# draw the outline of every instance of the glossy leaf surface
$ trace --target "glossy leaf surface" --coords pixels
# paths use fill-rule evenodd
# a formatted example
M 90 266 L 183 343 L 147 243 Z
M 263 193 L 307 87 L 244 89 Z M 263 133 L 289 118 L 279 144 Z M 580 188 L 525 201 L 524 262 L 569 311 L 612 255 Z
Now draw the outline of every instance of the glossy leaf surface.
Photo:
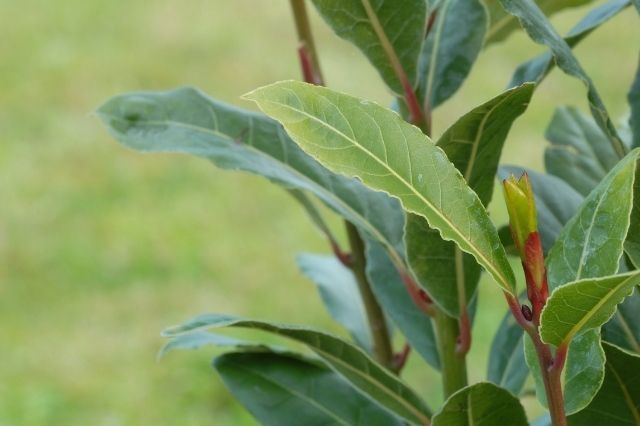
M 411 85 L 416 81 L 418 59 L 424 36 L 426 15 L 426 2 L 422 0 L 311 0 L 322 17 L 338 36 L 351 42 L 359 48 L 379 72 L 386 83 L 393 91 L 399 94 L 403 93 L 403 85 L 399 75 L 399 70 L 406 75 Z
M 616 307 L 626 297 L 630 295 L 636 285 L 640 285 L 640 271 L 600 278 L 588 278 L 561 286 L 554 290 L 549 298 L 541 316 L 540 336 L 542 340 L 555 346 L 566 344 L 575 336 L 589 329 L 597 329 L 610 319 L 615 312 Z

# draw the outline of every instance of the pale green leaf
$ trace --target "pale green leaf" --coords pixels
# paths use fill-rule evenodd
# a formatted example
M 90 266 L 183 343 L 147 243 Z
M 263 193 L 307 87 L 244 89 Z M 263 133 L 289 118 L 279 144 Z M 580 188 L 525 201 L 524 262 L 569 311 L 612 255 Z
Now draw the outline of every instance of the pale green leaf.
M 524 410 L 518 399 L 506 390 L 491 383 L 482 382 L 463 388 L 449 397 L 440 411 L 433 416 L 432 426 L 493 426 L 498 425 L 521 426 L 527 426 L 528 424 Z
M 327 170 L 300 149 L 286 134 L 279 124 L 263 115 L 248 111 L 211 99 L 195 89 L 185 88 L 166 92 L 144 92 L 121 95 L 111 99 L 97 110 L 98 114 L 115 138 L 128 147 L 145 152 L 171 152 L 191 154 L 207 158 L 220 168 L 234 170 L 241 170 L 265 177 L 289 189 L 305 190 L 312 193 L 338 213 L 374 238 L 383 242 L 387 248 L 396 252 L 395 257 L 401 259 L 404 248 L 402 239 L 404 219 L 398 202 L 385 194 L 372 191 L 356 180 L 339 176 Z
M 400 73 L 404 74 L 411 85 L 416 81 L 418 59 L 424 36 L 426 15 L 426 0 L 311 0 L 322 17 L 338 36 L 351 42 L 361 50 L 378 71 L 388 86 L 399 95 L 404 91 Z
M 599 126 L 608 137 L 618 156 L 622 158 L 626 152 L 624 145 L 611 121 L 610 117 L 591 79 L 585 72 L 573 54 L 569 45 L 565 42 L 551 25 L 543 13 L 533 0 L 499 0 L 504 8 L 519 19 L 522 26 L 535 43 L 547 45 L 554 56 L 558 67 L 568 74 L 581 80 L 587 88 L 587 94 L 592 114 Z
M 567 284 L 555 289 L 550 296 L 542 312 L 541 319 L 540 333 L 542 340 L 555 346 L 566 345 L 573 337 L 586 330 L 598 328 L 612 317 L 618 304 L 622 302 L 624 298 L 630 295 L 636 285 L 640 285 L 640 272 L 633 272 L 625 274 L 615 275 L 602 278 L 589 278 Z
M 261 424 L 269 426 L 297 426 L 301 424 L 312 426 L 339 425 L 343 426 L 396 425 L 401 426 L 403 422 L 358 392 L 336 373 L 325 367 L 304 360 L 300 358 L 271 353 L 236 352 L 222 355 L 214 359 L 214 366 L 229 390 L 251 413 Z
M 359 348 L 347 342 L 329 334 L 298 326 L 279 324 L 256 320 L 245 319 L 224 315 L 211 314 L 199 316 L 181 325 L 165 330 L 164 335 L 169 337 L 189 332 L 210 328 L 236 327 L 256 329 L 287 337 L 306 345 L 336 371 L 344 377 L 354 386 L 384 407 L 408 420 L 420 424 L 425 423 L 431 414 L 425 403 L 417 396 L 415 392 L 390 372 L 378 364 Z
M 302 254 L 297 256 L 297 263 L 299 268 L 304 275 L 317 285 L 324 304 L 333 318 L 350 332 L 355 341 L 370 354 L 372 347 L 371 336 L 369 330 L 365 308 L 354 276 L 351 270 L 343 265 L 335 256 Z
M 568 424 L 571 426 L 640 425 L 640 357 L 626 352 L 605 342 L 603 346 L 606 357 L 606 372 L 604 381 L 598 393 L 588 406 L 579 413 L 568 416 Z
M 432 323 L 430 317 L 418 308 L 412 299 L 399 272 L 380 243 L 367 238 L 366 242 L 366 256 L 367 260 L 366 271 L 371 288 L 378 302 L 389 317 L 406 338 L 411 347 L 436 370 L 440 368 L 439 355 Z
M 396 113 L 369 102 L 324 88 L 292 81 L 278 83 L 253 91 L 246 97 L 257 102 L 264 111 L 281 122 L 294 140 L 331 170 L 361 179 L 367 185 L 374 189 L 384 191 L 399 199 L 406 211 L 426 217 L 431 227 L 439 230 L 443 239 L 454 241 L 463 251 L 473 255 L 505 291 L 514 293 L 515 279 L 496 231 L 482 203 L 474 192 L 469 189 L 462 176 L 451 163 L 441 149 L 436 147 L 419 129 L 405 122 Z
M 499 0 L 484 0 L 489 12 L 490 22 L 486 37 L 486 45 L 504 40 L 514 31 L 518 30 L 520 27 L 516 18 L 506 12 L 501 4 Z M 580 6 L 591 2 L 593 0 L 538 0 L 536 2 L 545 15 L 549 16 L 564 9 Z
M 565 35 L 564 39 L 568 46 L 572 48 L 575 46 L 593 31 L 613 17 L 629 5 L 629 0 L 611 0 L 606 3 L 599 6 L 588 12 L 586 16 L 580 21 Z M 517 86 L 527 82 L 533 82 L 540 83 L 553 68 L 555 63 L 551 52 L 545 52 L 520 65 L 519 65 L 514 73 L 511 81 L 509 87 Z
M 487 13 L 484 6 L 480 0 L 441 0 L 435 12 L 435 19 L 425 41 L 420 57 L 418 72 L 419 77 L 418 96 L 427 109 L 434 109 L 453 95 L 460 87 L 466 78 L 482 47 L 488 20 Z

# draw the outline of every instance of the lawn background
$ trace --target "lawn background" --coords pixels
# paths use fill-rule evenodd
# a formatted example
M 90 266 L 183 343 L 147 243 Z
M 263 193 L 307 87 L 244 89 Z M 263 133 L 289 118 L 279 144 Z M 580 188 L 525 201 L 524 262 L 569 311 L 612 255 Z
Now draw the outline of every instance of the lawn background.
M 221 100 L 251 108 L 239 95 L 275 80 L 299 78 L 295 37 L 287 0 L 108 1 L 104 0 L 0 0 L 0 426 L 63 425 L 252 425 L 256 423 L 229 396 L 209 365 L 215 349 L 171 354 L 158 363 L 154 357 L 162 342 L 158 331 L 202 312 L 224 312 L 312 325 L 341 333 L 324 311 L 312 285 L 299 275 L 292 260 L 298 251 L 327 252 L 326 244 L 298 206 L 280 189 L 259 178 L 217 170 L 204 160 L 174 155 L 140 155 L 116 144 L 91 112 L 108 97 L 125 91 L 166 89 L 193 84 Z M 640 26 L 634 12 L 630 9 L 587 38 L 575 51 L 594 80 L 615 119 L 627 113 L 626 94 L 637 64 Z M 435 135 L 441 134 L 459 115 L 502 91 L 516 65 L 543 49 L 518 33 L 505 42 L 486 49 L 459 93 L 434 114 Z M 502 161 L 541 168 L 545 127 L 557 104 L 574 104 L 586 111 L 585 91 L 581 83 L 555 71 L 536 92 L 526 115 L 515 122 Z M 329 87 L 388 104 L 390 98 L 374 71 L 356 49 L 334 36 L 312 11 L 323 69 Z M 495 286 L 485 278 L 481 284 L 480 302 L 469 366 L 472 381 L 484 379 L 491 336 L 506 308 Z M 435 407 L 441 397 L 437 376 L 413 358 L 407 377 Z M 584 7 L 557 16 L 553 22 L 564 32 L 586 12 Z M 498 191 L 491 212 L 498 221 L 505 221 Z M 532 399 L 526 403 L 530 414 L 540 410 Z M 341 231 L 339 219 L 330 222 Z

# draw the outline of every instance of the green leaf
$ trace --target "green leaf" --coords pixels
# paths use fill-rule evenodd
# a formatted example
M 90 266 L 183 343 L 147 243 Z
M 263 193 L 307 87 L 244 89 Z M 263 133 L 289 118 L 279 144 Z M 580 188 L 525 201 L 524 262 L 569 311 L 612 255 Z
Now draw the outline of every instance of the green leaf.
M 486 206 L 491 201 L 494 185 L 494 179 L 505 140 L 513 122 L 526 110 L 534 88 L 531 83 L 508 91 L 475 108 L 463 116 L 444 133 L 437 144 L 461 173 L 471 189 L 476 192 L 481 202 Z M 442 240 L 438 231 L 431 228 L 421 215 L 408 214 L 405 235 L 407 257 L 411 269 L 419 282 L 439 306 L 450 316 L 459 317 L 461 304 L 460 296 L 460 286 L 464 283 L 464 305 L 468 304 L 476 290 L 480 274 L 480 269 L 472 257 L 461 253 L 452 242 Z
M 296 199 L 303 208 L 312 222 L 316 227 L 327 239 L 332 245 L 337 243 L 335 238 L 330 228 L 325 221 L 323 217 L 315 204 L 305 192 L 297 189 L 288 189 L 287 192 L 295 199 Z
M 632 202 L 632 195 L 637 159 L 640 154 L 640 148 L 632 152 L 615 166 L 585 200 L 574 218 L 568 222 L 546 259 L 550 290 L 568 282 L 614 274 L 618 270 L 619 261 L 623 253 L 623 244 L 629 227 Z
M 541 173 L 515 166 L 500 166 L 498 173 L 499 179 L 507 179 L 510 175 L 519 176 L 526 171 L 534 191 L 539 230 L 545 255 L 550 250 L 565 225 L 574 215 L 584 200 L 583 196 L 562 180 L 554 176 Z M 506 228 L 510 238 L 510 230 Z
M 449 397 L 440 411 L 433 416 L 432 426 L 492 426 L 496 425 L 527 426 L 528 424 L 524 410 L 518 399 L 506 390 L 491 383 L 482 383 L 482 382 L 463 388 Z
M 489 12 L 490 22 L 486 37 L 486 45 L 506 39 L 512 32 L 520 28 L 517 19 L 507 13 L 499 0 L 484 0 Z M 545 15 L 549 16 L 557 12 L 567 8 L 577 7 L 591 2 L 593 0 L 539 0 L 536 2 Z
M 558 67 L 568 74 L 581 80 L 587 88 L 587 94 L 592 114 L 599 126 L 608 137 L 618 156 L 622 158 L 626 152 L 624 145 L 611 121 L 608 113 L 591 79 L 585 72 L 573 54 L 570 47 L 559 35 L 551 25 L 538 6 L 531 0 L 499 0 L 505 9 L 520 20 L 521 24 L 530 37 L 537 43 L 546 45 L 554 55 Z
M 568 417 L 569 426 L 633 425 L 640 425 L 640 357 L 626 352 L 605 342 L 603 346 L 606 354 L 606 373 L 604 381 L 598 393 L 588 406 L 580 412 Z
M 350 382 L 354 386 L 384 407 L 408 420 L 420 424 L 424 423 L 429 420 L 430 412 L 425 403 L 405 384 L 387 370 L 378 364 L 359 348 L 332 335 L 298 326 L 294 326 L 240 318 L 224 315 L 211 314 L 199 316 L 181 325 L 165 330 L 164 335 L 169 337 L 188 332 L 209 328 L 238 327 L 256 329 L 287 337 L 306 345 L 335 370 Z
M 488 19 L 484 5 L 478 0 L 441 0 L 434 13 L 435 19 L 432 24 L 432 28 L 427 37 L 421 52 L 418 71 L 419 83 L 417 91 L 419 98 L 427 108 L 434 109 L 453 95 L 460 87 L 466 78 L 482 47 Z
M 416 81 L 417 71 L 417 63 L 424 36 L 426 15 L 426 0 L 311 0 L 325 21 L 339 37 L 346 39 L 358 47 L 378 71 L 387 85 L 397 94 L 403 94 L 403 77 L 411 86 Z
M 259 351 L 261 350 L 277 352 L 278 351 L 283 352 L 287 349 L 273 346 L 267 345 L 261 343 L 238 339 L 223 335 L 200 331 L 196 332 L 179 335 L 172 338 L 162 347 L 158 354 L 158 359 L 175 350 L 189 350 L 198 349 L 205 346 L 211 346 Z
M 403 214 L 397 201 L 384 194 L 372 191 L 354 179 L 350 179 L 331 173 L 302 151 L 285 133 L 278 123 L 262 115 L 237 108 L 209 98 L 195 89 L 184 88 L 167 92 L 144 92 L 121 95 L 111 99 L 98 109 L 98 114 L 115 138 L 128 147 L 145 152 L 173 152 L 190 154 L 207 158 L 220 168 L 234 170 L 241 170 L 265 177 L 289 189 L 294 188 L 311 192 L 336 212 L 374 238 L 383 242 L 387 248 L 403 253 Z M 402 257 L 396 252 L 396 258 Z
M 640 294 L 637 288 L 634 293 L 619 305 L 615 315 L 608 323 L 603 326 L 602 331 L 603 340 L 616 345 L 620 347 L 634 352 L 640 355 L 640 321 L 638 321 L 638 314 L 640 311 Z
M 632 142 L 632 147 L 640 147 L 640 59 L 639 62 L 635 78 L 627 97 L 630 105 L 631 111 L 629 122 L 633 137 Z
M 511 312 L 507 312 L 500 324 L 498 330 L 494 336 L 490 351 L 487 378 L 490 381 L 508 390 L 515 395 L 519 395 L 524 385 L 529 373 L 524 357 L 523 344 L 523 336 L 524 332 L 522 328 L 515 320 Z
M 262 425 L 284 426 L 301 424 L 323 426 L 328 424 L 361 426 L 376 425 L 403 425 L 402 421 L 362 395 L 337 374 L 325 367 L 293 357 L 280 354 L 268 353 L 237 352 L 221 355 L 215 359 L 214 366 L 229 390 L 256 418 Z
M 635 286 L 640 284 L 640 272 L 632 272 L 625 274 L 615 275 L 602 278 L 589 278 L 564 285 L 555 289 L 550 296 L 542 312 L 541 318 L 540 335 L 543 341 L 557 346 L 567 345 L 573 337 L 587 330 L 599 328 L 613 316 L 617 306 L 623 299 L 631 294 Z
M 570 414 L 580 411 L 590 403 L 600 387 L 604 377 L 605 356 L 601 346 L 599 332 L 592 329 L 575 338 L 569 348 L 565 365 L 565 370 L 563 376 L 563 388 L 565 412 Z M 537 398 L 543 406 L 547 407 L 545 389 L 535 348 L 529 336 L 525 334 L 524 344 L 525 359 L 534 379 Z
M 387 192 L 401 201 L 405 210 L 426 217 L 431 227 L 440 230 L 442 238 L 453 241 L 464 251 L 472 254 L 506 292 L 514 293 L 515 278 L 494 226 L 479 198 L 466 184 L 462 176 L 446 157 L 442 150 L 433 145 L 419 129 L 405 122 L 396 113 L 369 102 L 324 88 L 297 82 L 281 82 L 254 91 L 246 97 L 253 100 L 268 114 L 280 121 L 294 140 L 332 171 L 359 178 L 371 188 Z
M 366 271 L 372 290 L 378 302 L 389 317 L 406 338 L 412 348 L 435 369 L 440 369 L 439 356 L 432 323 L 430 317 L 418 308 L 411 298 L 400 274 L 384 249 L 380 244 L 370 239 L 366 239 L 366 256 L 367 260 Z
M 552 143 L 545 151 L 545 167 L 547 172 L 558 177 L 566 182 L 582 195 L 587 196 L 593 189 L 620 160 L 616 153 L 608 142 L 606 137 L 591 118 L 572 107 L 563 107 L 556 109 L 544 136 Z
M 629 5 L 629 0 L 611 0 L 606 3 L 597 7 L 592 10 L 568 32 L 564 39 L 568 46 L 572 48 L 574 47 L 593 31 L 617 14 Z M 515 71 L 511 81 L 509 87 L 517 86 L 529 81 L 532 82 L 540 83 L 553 68 L 555 63 L 551 52 L 545 52 L 518 66 Z
M 636 269 L 640 269 L 640 168 L 636 167 L 636 175 L 634 184 L 633 201 L 633 205 L 631 213 L 631 218 L 628 232 L 627 233 L 627 237 L 624 244 L 624 248 L 628 258 Z
M 371 354 L 372 344 L 365 308 L 354 276 L 351 270 L 345 266 L 333 256 L 302 254 L 297 257 L 297 264 L 304 275 L 317 285 L 322 299 L 328 311 L 335 320 L 348 330 L 359 346 Z

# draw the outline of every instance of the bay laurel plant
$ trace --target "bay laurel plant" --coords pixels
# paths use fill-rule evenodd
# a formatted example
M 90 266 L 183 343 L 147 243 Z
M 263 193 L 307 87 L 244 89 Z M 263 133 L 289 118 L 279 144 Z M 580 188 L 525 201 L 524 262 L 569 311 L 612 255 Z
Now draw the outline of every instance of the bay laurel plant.
M 594 84 L 571 50 L 589 34 L 619 13 L 640 13 L 638 0 L 611 0 L 598 4 L 563 37 L 549 23 L 548 16 L 567 7 L 588 4 L 590 0 L 498 0 L 313 0 L 309 1 L 335 34 L 357 46 L 389 88 L 391 108 L 325 88 L 304 0 L 290 0 L 300 42 L 298 51 L 304 82 L 280 81 L 243 95 L 264 113 L 258 113 L 228 105 L 189 87 L 167 92 L 144 92 L 119 95 L 98 108 L 99 115 L 118 142 L 140 151 L 185 153 L 203 157 L 223 169 L 240 170 L 266 178 L 285 189 L 308 213 L 311 222 L 324 234 L 333 255 L 299 255 L 298 266 L 317 285 L 326 308 L 351 336 L 347 339 L 307 327 L 221 314 L 201 315 L 163 332 L 169 340 L 161 352 L 213 344 L 227 349 L 213 364 L 230 391 L 263 425 L 528 425 L 521 401 L 529 378 L 548 414 L 532 421 L 540 425 L 640 425 L 640 191 L 640 73 L 631 84 L 629 122 L 615 126 Z M 432 135 L 432 111 L 457 92 L 482 49 L 520 29 L 549 50 L 516 68 L 506 91 L 469 110 L 439 136 Z M 584 84 L 591 117 L 573 107 L 558 107 L 547 130 L 546 174 L 498 163 L 513 122 L 524 113 L 536 89 L 555 67 Z M 469 383 L 466 358 L 473 341 L 471 330 L 480 276 L 484 272 L 504 299 L 505 316 L 494 338 L 485 382 Z M 439 372 L 445 400 L 441 407 L 432 407 L 402 379 L 403 367 L 411 353 Z M 305 353 L 213 333 L 220 328 L 248 328 L 271 333 L 307 346 Z M 486 209 L 492 199 L 496 175 L 501 179 L 510 225 L 492 223 Z M 349 247 L 343 247 L 316 207 L 318 200 L 343 219 Z M 518 283 L 508 256 L 518 256 L 526 279 Z

